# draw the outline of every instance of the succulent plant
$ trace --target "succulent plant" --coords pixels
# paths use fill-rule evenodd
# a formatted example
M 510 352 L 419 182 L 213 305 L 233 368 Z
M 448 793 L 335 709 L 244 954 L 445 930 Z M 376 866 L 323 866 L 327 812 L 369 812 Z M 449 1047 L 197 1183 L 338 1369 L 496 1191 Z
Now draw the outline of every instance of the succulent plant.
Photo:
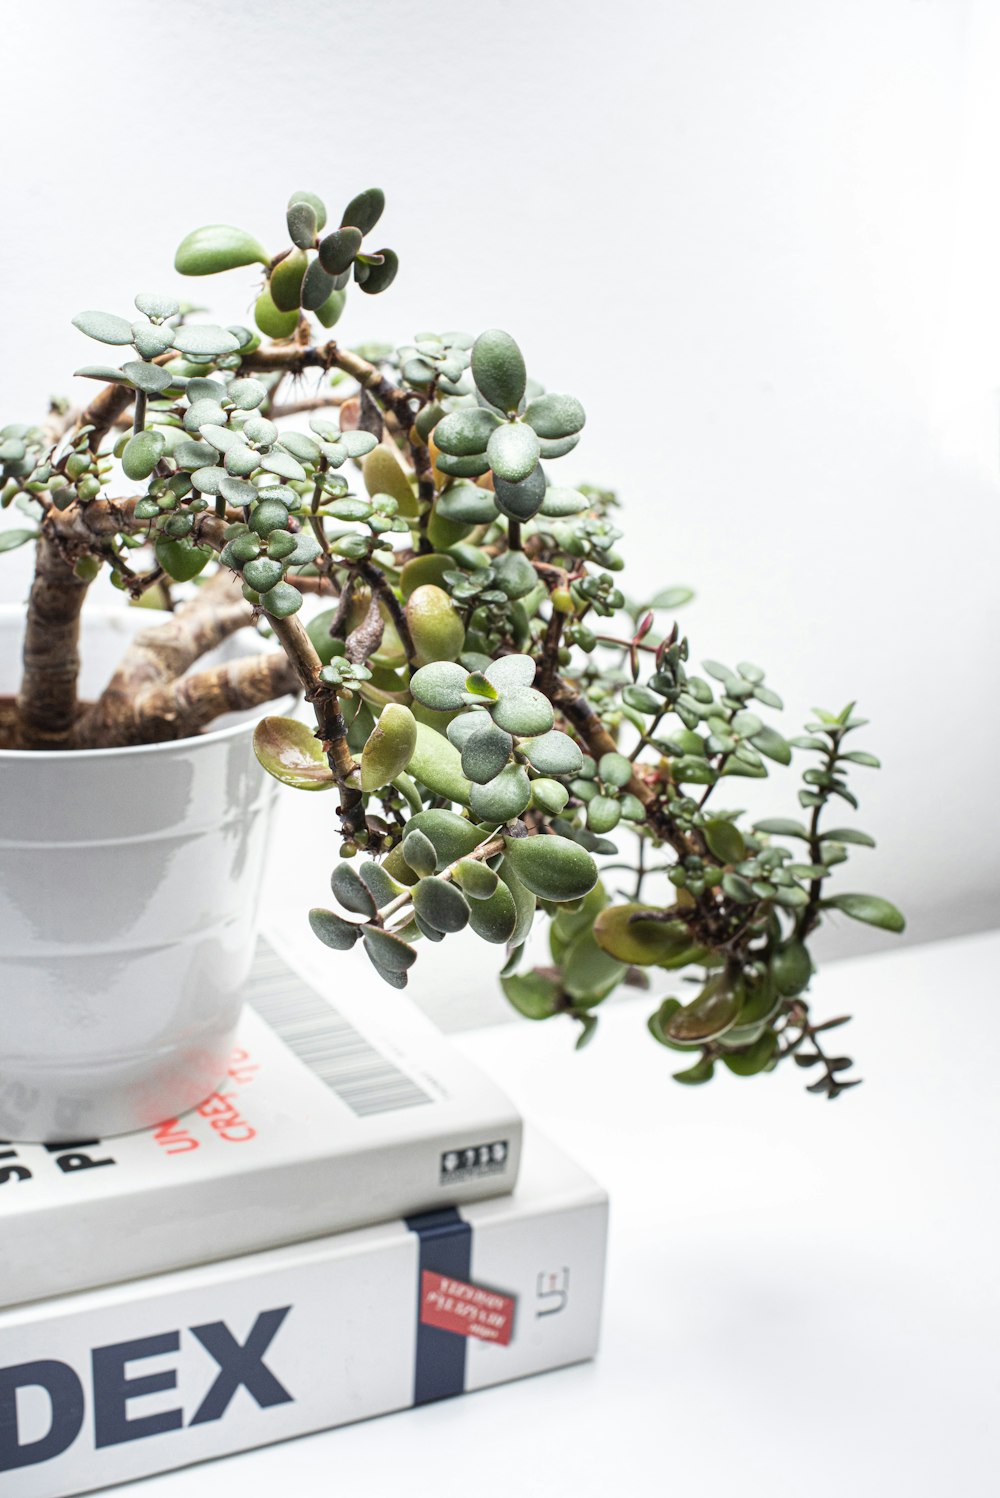
M 843 1020 L 814 1023 L 806 996 L 813 970 L 810 941 L 828 911 L 896 932 L 904 919 L 884 898 L 830 888 L 850 852 L 873 843 L 859 828 L 827 825 L 832 804 L 858 805 L 847 774 L 879 762 L 851 746 L 864 721 L 853 710 L 817 711 L 802 735 L 786 737 L 765 717 L 783 704 L 754 663 L 691 665 L 689 643 L 672 617 L 692 595 L 678 586 L 637 604 L 622 589 L 618 498 L 611 492 L 559 482 L 556 463 L 577 446 L 586 420 L 580 401 L 535 383 L 510 333 L 421 332 L 397 349 L 351 347 L 316 335 L 342 317 L 350 279 L 367 295 L 385 291 L 398 270 L 395 253 L 363 248 L 384 209 L 383 194 L 372 188 L 351 199 L 334 229 L 315 194 L 296 191 L 286 207 L 288 246 L 271 256 L 254 234 L 223 224 L 193 230 L 176 250 L 175 269 L 189 277 L 259 266 L 253 328 L 205 323 L 173 297 L 139 293 L 132 314 L 82 312 L 74 323 L 88 337 L 126 352 L 122 363 L 82 368 L 102 389 L 82 413 L 56 405 L 44 425 L 0 430 L 1 501 L 24 511 L 27 526 L 0 532 L 0 549 L 37 542 L 24 680 L 10 732 L 23 749 L 147 742 L 199 732 L 220 712 L 259 706 L 296 686 L 315 713 L 315 723 L 265 716 L 254 738 L 260 764 L 289 788 L 335 794 L 340 842 L 330 884 L 337 909 L 315 908 L 308 917 L 318 940 L 339 951 L 361 943 L 381 979 L 401 989 L 420 949 L 466 927 L 500 949 L 501 985 L 515 1010 L 533 1020 L 567 1017 L 589 1041 L 602 1003 L 623 984 L 652 991 L 651 1036 L 686 1059 L 677 1079 L 700 1084 L 721 1064 L 738 1077 L 770 1071 L 787 1058 L 816 1072 L 809 1090 L 833 1098 L 852 1085 L 847 1058 L 827 1053 L 825 1035 Z M 136 605 L 174 606 L 170 651 L 132 647 L 105 695 L 84 709 L 76 702 L 74 661 L 79 612 L 88 586 L 103 568 Z M 788 765 L 803 756 L 798 817 L 755 820 L 718 801 L 734 783 Z M 249 624 L 282 647 L 230 667 L 190 671 L 208 645 Z M 524 970 L 526 942 L 540 911 L 549 922 L 549 962 Z

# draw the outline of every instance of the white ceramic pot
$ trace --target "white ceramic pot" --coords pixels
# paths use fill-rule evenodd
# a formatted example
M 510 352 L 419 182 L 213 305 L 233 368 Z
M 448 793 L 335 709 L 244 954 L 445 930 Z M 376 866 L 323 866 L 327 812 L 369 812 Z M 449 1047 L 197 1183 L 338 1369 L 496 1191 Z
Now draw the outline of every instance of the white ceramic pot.
M 276 784 L 262 772 L 251 750 L 256 713 L 220 720 L 218 727 L 196 738 L 149 746 L 65 752 L 0 751 L 0 1138 L 17 1141 L 81 1140 L 148 1127 L 198 1105 L 223 1079 L 254 945 L 258 903 Z M 104 686 L 133 633 L 156 619 L 149 611 L 122 608 L 84 610 L 81 695 L 92 699 Z M 2 608 L 0 612 L 0 696 L 16 692 L 24 609 Z M 209 660 L 249 649 L 236 638 Z

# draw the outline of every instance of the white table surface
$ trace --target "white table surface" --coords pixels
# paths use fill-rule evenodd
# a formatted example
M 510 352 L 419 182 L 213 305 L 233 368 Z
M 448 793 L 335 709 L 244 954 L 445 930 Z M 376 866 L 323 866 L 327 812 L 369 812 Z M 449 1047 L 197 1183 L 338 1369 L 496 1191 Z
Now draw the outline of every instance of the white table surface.
M 602 1351 L 593 1363 L 117 1488 L 147 1498 L 340 1494 L 368 1498 L 408 1491 L 438 1498 L 693 1494 L 701 1498 L 994 1498 L 1000 1490 L 1000 1315 L 997 1184 L 1000 933 L 831 964 L 813 985 L 818 1012 L 856 1014 L 838 1047 L 859 1058 L 866 1083 L 831 1104 L 803 1093 L 810 1074 L 791 1068 L 750 1080 L 721 1075 L 708 1087 L 687 1090 L 669 1080 L 674 1058 L 645 1035 L 649 997 L 607 1011 L 592 1046 L 574 1055 L 569 1025 L 507 1025 L 462 1036 L 460 1043 L 507 1086 L 525 1113 L 576 1154 L 612 1191 L 612 1226 Z

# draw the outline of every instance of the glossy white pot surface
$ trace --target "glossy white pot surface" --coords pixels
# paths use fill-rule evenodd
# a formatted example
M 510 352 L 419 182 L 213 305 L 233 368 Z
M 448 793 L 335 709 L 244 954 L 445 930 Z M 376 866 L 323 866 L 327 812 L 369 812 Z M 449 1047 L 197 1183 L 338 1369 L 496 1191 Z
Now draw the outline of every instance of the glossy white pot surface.
M 108 1136 L 152 1125 L 198 1105 L 223 1078 L 255 940 L 257 909 L 276 785 L 262 772 L 251 750 L 255 713 L 225 719 L 202 736 L 172 743 L 115 749 L 41 753 L 0 750 L 0 1139 L 47 1142 Z M 134 632 L 156 621 L 150 610 L 84 610 L 81 697 L 98 696 Z M 12 696 L 18 683 L 24 610 L 4 607 L 0 612 L 0 695 Z M 250 635 L 246 644 L 236 637 L 207 661 L 260 647 Z

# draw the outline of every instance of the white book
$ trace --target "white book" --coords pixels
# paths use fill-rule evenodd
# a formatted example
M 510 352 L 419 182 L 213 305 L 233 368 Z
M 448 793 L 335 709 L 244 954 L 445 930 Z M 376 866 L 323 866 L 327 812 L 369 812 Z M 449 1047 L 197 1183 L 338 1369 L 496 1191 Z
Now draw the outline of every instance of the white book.
M 219 1259 L 511 1191 L 517 1178 L 522 1128 L 516 1110 L 500 1089 L 446 1040 L 405 997 L 380 984 L 358 994 L 329 991 L 337 970 L 331 962 L 292 966 L 271 940 L 261 943 L 248 988 L 248 1003 L 227 1079 L 199 1109 L 157 1128 L 111 1139 L 31 1146 L 0 1143 L 0 1307 Z
M 59 1498 L 474 1390 L 589 1358 L 597 1350 L 603 1283 L 607 1217 L 607 1196 L 584 1172 L 535 1132 L 528 1132 L 524 1172 L 514 1194 L 209 1265 L 0 1312 L 0 1489 L 6 1498 Z M 230 1491 L 226 1474 L 220 1470 L 221 1492 Z

